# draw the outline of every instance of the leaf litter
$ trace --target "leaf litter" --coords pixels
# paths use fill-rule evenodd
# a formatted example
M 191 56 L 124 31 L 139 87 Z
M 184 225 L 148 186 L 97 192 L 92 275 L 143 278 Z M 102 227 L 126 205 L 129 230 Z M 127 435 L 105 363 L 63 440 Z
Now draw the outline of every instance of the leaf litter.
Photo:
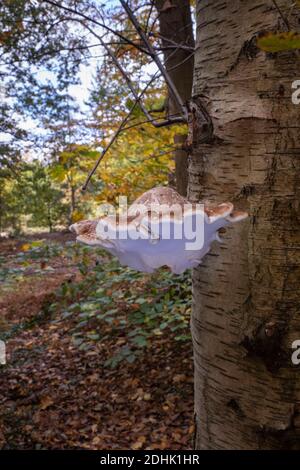
M 5 339 L 7 346 L 7 364 L 0 367 L 0 449 L 90 449 L 94 450 L 133 449 L 191 449 L 193 433 L 193 399 L 192 350 L 189 329 L 190 301 L 191 297 L 190 274 L 175 276 L 163 269 L 154 275 L 143 274 L 119 266 L 115 259 L 76 244 L 62 233 L 53 239 L 0 241 L 0 339 Z

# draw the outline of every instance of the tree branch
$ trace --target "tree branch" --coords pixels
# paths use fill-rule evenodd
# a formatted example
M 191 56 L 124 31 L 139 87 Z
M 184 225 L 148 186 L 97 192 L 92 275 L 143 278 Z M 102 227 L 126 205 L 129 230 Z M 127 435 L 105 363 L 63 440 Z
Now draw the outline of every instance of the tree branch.
M 190 51 L 194 51 L 195 49 L 194 47 L 188 46 L 184 44 L 177 43 L 177 42 L 164 36 L 159 33 L 150 33 L 149 36 L 154 38 L 157 37 L 164 40 L 164 41 L 169 43 L 175 47 L 179 49 L 189 50 Z M 171 46 L 166 46 L 163 48 L 171 48 Z
M 74 14 L 96 25 L 105 29 L 111 33 L 119 37 L 123 41 L 128 44 L 131 45 L 147 55 L 151 55 L 149 51 L 145 49 L 138 44 L 134 43 L 134 42 L 127 38 L 117 31 L 114 30 L 103 23 L 101 23 L 85 14 L 75 9 L 59 4 L 52 0 L 43 0 L 44 2 L 73 14 Z
M 136 91 L 130 79 L 125 70 L 111 49 L 107 45 L 99 35 L 92 30 L 89 26 L 85 25 L 85 26 L 100 42 L 103 47 L 111 58 L 113 62 L 120 72 L 126 81 L 127 84 L 134 97 L 137 101 L 143 112 L 148 119 L 148 120 L 152 122 L 153 126 L 158 128 L 170 125 L 175 123 L 179 123 L 186 122 L 182 116 L 179 116 L 162 121 L 159 122 L 155 121 L 147 109 L 144 105 L 140 97 Z
M 154 49 L 147 36 L 141 27 L 135 16 L 129 6 L 124 0 L 119 0 L 125 10 L 130 20 L 136 29 L 145 46 L 148 50 L 151 56 L 155 62 L 158 68 L 162 74 L 173 96 L 179 107 L 182 111 L 187 121 L 187 112 L 186 107 L 183 102 L 171 78 Z
M 281 10 L 278 5 L 276 0 L 272 0 L 274 5 L 283 21 L 288 31 L 290 31 L 290 26 L 288 21 L 284 15 L 283 14 Z
M 100 163 L 110 148 L 116 140 L 119 135 L 128 121 L 130 116 L 136 107 L 140 100 L 143 95 L 154 80 L 155 79 L 157 74 L 155 74 L 141 92 L 138 96 L 135 102 L 129 111 L 127 115 L 122 121 L 117 130 L 113 135 L 110 140 L 108 144 L 103 150 L 101 154 L 97 160 L 93 168 L 89 174 L 82 188 L 82 191 L 85 191 L 92 177 L 96 171 Z

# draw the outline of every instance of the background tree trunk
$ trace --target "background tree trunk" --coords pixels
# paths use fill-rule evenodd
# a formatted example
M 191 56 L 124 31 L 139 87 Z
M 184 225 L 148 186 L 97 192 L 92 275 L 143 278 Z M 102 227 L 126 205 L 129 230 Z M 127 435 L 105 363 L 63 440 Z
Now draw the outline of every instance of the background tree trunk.
M 194 40 L 191 13 L 190 4 L 190 0 L 155 0 L 155 5 L 159 13 L 159 17 L 160 33 L 162 37 L 162 45 L 166 48 L 164 51 L 164 59 L 166 68 L 184 103 L 191 98 L 193 80 L 194 58 L 191 50 L 179 48 L 176 48 L 176 44 L 194 48 Z M 179 193 L 186 197 L 187 191 L 187 151 L 178 149 L 174 152 L 175 156 L 175 166 L 176 186 Z M 176 103 L 170 94 L 168 101 L 168 113 L 171 115 L 181 112 Z M 185 141 L 184 137 L 176 136 L 175 143 L 182 143 Z
M 227 2 L 220 0 L 202 0 L 197 2 L 197 39 L 195 63 L 194 93 L 202 96 L 214 124 L 214 138 L 210 142 L 197 146 L 193 153 L 189 170 L 189 196 L 191 200 L 232 201 L 237 207 L 250 211 L 249 220 L 226 230 L 224 245 L 216 246 L 193 275 L 193 304 L 192 327 L 195 357 L 195 377 L 196 449 L 300 449 L 300 370 L 291 363 L 292 341 L 300 338 L 300 202 L 300 150 L 299 107 L 291 103 L 291 83 L 300 77 L 300 58 L 293 52 L 267 54 L 257 49 L 255 39 L 258 31 L 284 29 L 284 24 L 272 1 L 250 0 Z M 287 17 L 291 10 L 291 2 L 276 0 L 283 15 Z M 292 30 L 298 24 L 299 10 L 295 7 L 289 20 Z

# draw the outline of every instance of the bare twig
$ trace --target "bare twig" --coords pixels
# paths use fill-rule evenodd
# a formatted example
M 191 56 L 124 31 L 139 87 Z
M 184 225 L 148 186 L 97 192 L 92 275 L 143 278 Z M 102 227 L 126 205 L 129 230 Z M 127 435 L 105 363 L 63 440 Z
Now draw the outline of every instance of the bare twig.
M 113 134 L 108 144 L 103 150 L 101 154 L 97 160 L 93 168 L 89 174 L 82 188 L 82 191 L 85 191 L 92 177 L 96 171 L 100 163 L 106 154 L 118 137 L 121 132 L 128 121 L 130 116 L 136 107 L 140 100 L 143 95 L 154 80 L 156 78 L 157 74 L 155 74 L 141 92 L 133 105 L 129 111 L 127 115 L 122 121 L 116 132 Z
M 183 44 L 178 43 L 175 41 L 171 39 L 161 35 L 160 33 L 150 33 L 150 37 L 157 37 L 161 39 L 163 39 L 163 41 L 170 43 L 170 44 L 179 49 L 190 50 L 188 51 L 193 51 L 195 50 L 194 47 Z M 165 46 L 165 48 L 167 47 L 169 46 Z M 170 45 L 169 47 L 171 47 Z
M 152 57 L 166 81 L 170 90 L 184 113 L 184 117 L 178 116 L 162 121 L 156 122 L 141 101 L 139 99 L 139 104 L 143 112 L 155 127 L 164 127 L 175 123 L 186 122 L 187 120 L 187 116 L 186 109 L 177 90 L 159 58 L 154 48 L 143 31 L 131 10 L 125 2 L 121 2 L 126 11 L 129 16 L 146 47 L 145 49 L 136 44 L 132 41 L 110 28 L 106 25 L 97 21 L 81 12 L 80 12 L 75 9 L 59 4 L 52 0 L 44 0 L 45 2 L 81 17 L 82 18 L 104 28 L 111 33 L 115 34 L 127 43 L 137 48 Z M 125 79 L 136 100 L 139 97 L 133 86 L 127 74 L 114 54 L 103 40 L 102 37 L 89 27 L 86 23 L 74 18 L 74 20 L 80 22 L 93 35 L 98 39 L 100 43 L 105 49 Z M 182 47 L 180 45 L 176 45 L 176 51 L 178 47 Z
M 173 153 L 175 149 L 176 150 L 181 149 L 182 147 L 177 145 L 173 145 L 172 148 L 172 149 L 149 155 L 149 156 L 139 160 L 129 160 L 130 162 L 131 163 L 136 165 L 138 163 L 142 163 L 149 160 L 153 159 L 157 159 L 169 154 Z
M 153 154 L 141 160 L 141 162 L 144 162 L 149 160 L 154 159 L 160 158 L 166 155 L 174 152 L 174 150 L 179 149 L 181 148 L 178 146 L 173 146 L 173 148 L 171 150 L 163 151 L 158 154 Z
M 168 69 L 170 71 L 174 70 L 182 65 L 189 60 L 194 56 L 194 52 L 193 52 L 190 54 L 184 59 Z
M 134 124 L 129 125 L 123 128 L 122 131 L 123 132 L 127 130 L 129 130 L 143 125 L 148 123 L 153 124 L 154 118 L 150 119 L 147 119 L 143 121 L 140 121 Z M 177 116 L 178 117 L 180 115 L 176 114 L 173 114 L 168 117 L 173 117 Z M 154 112 L 156 111 L 151 111 Z
M 148 30 L 148 37 L 150 37 L 150 35 L 153 31 L 158 20 L 159 20 L 160 16 L 160 12 L 158 12 L 153 21 L 152 24 Z M 155 2 L 154 1 L 154 0 L 151 1 L 153 2 L 151 2 L 154 7 Z
M 283 21 L 288 31 L 290 31 L 290 27 L 289 23 L 287 19 L 283 14 L 281 10 L 278 5 L 276 0 L 272 0 L 274 5 Z
M 124 0 L 119 0 L 125 10 L 130 20 L 136 29 L 145 46 L 148 50 L 150 54 L 164 78 L 169 88 L 169 89 L 173 96 L 179 107 L 182 111 L 187 120 L 187 111 L 185 106 L 172 80 L 160 59 L 153 48 L 153 47 L 147 36 L 141 27 L 138 21 L 129 6 Z
M 110 28 L 103 22 L 102 23 L 75 9 L 59 4 L 52 0 L 43 0 L 47 3 L 76 15 L 73 20 L 82 24 L 93 36 L 97 38 L 100 44 L 111 58 L 113 62 L 124 78 L 135 99 L 135 102 L 126 116 L 122 121 L 115 133 L 111 137 L 106 147 L 104 148 L 87 178 L 85 183 L 82 188 L 84 192 L 103 158 L 114 143 L 127 124 L 132 113 L 138 104 L 147 118 L 148 122 L 150 122 L 156 127 L 161 127 L 172 124 L 182 122 L 187 122 L 187 110 L 172 80 L 147 36 L 141 27 L 134 14 L 128 5 L 124 0 L 120 1 L 135 29 L 139 35 L 145 47 L 138 45 L 118 32 Z M 164 78 L 172 95 L 182 111 L 183 115 L 175 115 L 161 121 L 154 120 L 150 113 L 143 104 L 142 97 L 158 73 L 156 73 L 140 94 L 138 94 L 125 70 L 112 50 L 108 46 L 100 35 L 95 32 L 89 25 L 89 21 L 119 37 L 125 44 L 129 44 L 150 56 L 156 64 L 160 72 Z M 174 42 L 173 47 L 176 50 L 171 53 L 172 56 L 181 46 Z
M 147 32 L 149 25 L 150 20 L 154 6 L 154 2 L 151 2 L 149 12 L 147 16 L 146 26 L 145 30 L 146 28 L 146 32 Z
M 55 2 L 56 1 L 50 0 L 43 0 L 44 2 L 73 14 L 74 14 L 96 25 L 105 29 L 111 33 L 117 36 L 124 42 L 136 48 L 142 52 L 148 55 L 151 55 L 149 51 L 138 44 L 135 43 L 117 31 L 102 23 L 77 10 Z
M 103 40 L 101 36 L 94 32 L 89 26 L 85 25 L 86 28 L 95 36 L 111 58 L 113 62 L 120 72 L 126 81 L 127 84 L 134 97 L 138 102 L 138 103 L 146 117 L 150 120 L 154 126 L 158 128 L 167 126 L 173 124 L 177 123 L 186 122 L 182 116 L 177 116 L 173 118 L 169 118 L 163 121 L 158 121 L 160 122 L 155 121 L 144 105 L 141 99 L 135 89 L 130 79 L 125 70 L 117 58 L 114 53 Z
M 151 125 L 154 118 L 152 119 L 148 119 L 134 123 L 122 128 L 121 132 L 126 132 L 124 131 L 128 130 L 144 125 L 150 123 Z M 98 124 L 97 126 L 93 123 L 91 123 L 86 126 L 92 128 L 98 127 Z M 172 117 L 178 116 L 178 114 L 171 114 L 173 115 L 169 115 Z M 136 118 L 130 118 L 132 119 L 128 119 L 127 122 L 129 121 L 129 122 Z
M 101 154 L 97 160 L 93 168 L 89 174 L 82 188 L 82 191 L 85 191 L 92 177 L 96 171 L 100 163 L 110 148 L 116 140 L 126 123 L 130 115 L 131 115 L 137 104 L 137 102 L 134 103 L 134 104 L 125 118 L 124 118 L 116 132 L 113 135 L 110 140 L 108 144 L 103 150 Z

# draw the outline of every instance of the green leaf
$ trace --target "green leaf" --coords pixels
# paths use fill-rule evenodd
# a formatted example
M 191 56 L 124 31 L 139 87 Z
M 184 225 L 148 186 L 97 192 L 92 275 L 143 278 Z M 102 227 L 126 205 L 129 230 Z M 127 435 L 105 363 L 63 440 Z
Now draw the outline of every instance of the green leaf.
M 126 357 L 126 361 L 131 364 L 134 362 L 135 362 L 136 358 L 136 354 L 135 356 L 133 353 L 127 356 Z
M 146 347 L 148 343 L 146 338 L 143 336 L 137 336 L 133 338 L 132 337 L 132 342 L 138 346 L 141 347 Z
M 100 339 L 100 335 L 96 333 L 89 333 L 85 336 L 88 338 L 95 341 L 99 339 Z
M 300 49 L 300 34 L 293 32 L 282 32 L 280 33 L 269 33 L 262 36 L 257 39 L 257 46 L 263 51 L 272 53 L 297 49 Z

